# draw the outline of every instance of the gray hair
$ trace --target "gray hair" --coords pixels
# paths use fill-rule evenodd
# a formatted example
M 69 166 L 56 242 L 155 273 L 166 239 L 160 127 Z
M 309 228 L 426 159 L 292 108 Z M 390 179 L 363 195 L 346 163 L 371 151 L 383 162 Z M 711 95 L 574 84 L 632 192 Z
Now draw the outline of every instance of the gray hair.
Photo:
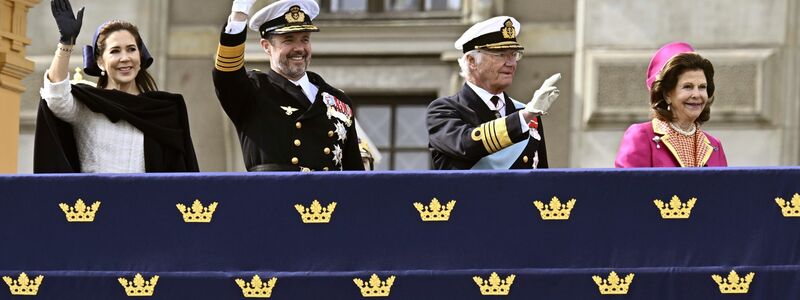
M 469 67 L 467 61 L 467 57 L 469 56 L 473 57 L 477 62 L 479 56 L 477 55 L 478 51 L 476 50 L 470 50 L 462 55 L 458 60 L 458 63 L 460 67 L 460 71 L 459 75 L 463 78 L 467 79 L 469 75 Z

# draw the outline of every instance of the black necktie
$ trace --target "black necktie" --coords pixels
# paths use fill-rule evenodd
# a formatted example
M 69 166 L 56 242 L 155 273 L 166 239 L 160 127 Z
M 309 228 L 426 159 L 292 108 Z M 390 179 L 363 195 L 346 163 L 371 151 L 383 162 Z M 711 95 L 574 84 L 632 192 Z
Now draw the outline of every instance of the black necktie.
M 496 108 L 498 106 L 500 99 L 498 96 L 494 95 L 495 96 L 492 96 L 490 100 Z M 493 110 L 495 117 L 496 118 L 501 118 L 502 116 L 499 111 L 499 109 L 495 110 Z
M 298 85 L 295 85 L 300 92 L 300 93 L 307 102 L 307 103 L 311 104 L 311 102 L 308 98 L 308 95 L 305 94 L 305 91 L 301 85 L 297 84 Z

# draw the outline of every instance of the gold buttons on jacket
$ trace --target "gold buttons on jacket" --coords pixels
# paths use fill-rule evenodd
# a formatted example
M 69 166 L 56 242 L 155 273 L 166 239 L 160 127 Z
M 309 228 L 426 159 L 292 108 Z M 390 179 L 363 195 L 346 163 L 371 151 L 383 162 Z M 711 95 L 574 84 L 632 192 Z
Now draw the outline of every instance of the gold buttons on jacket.
M 299 139 L 295 139 L 294 141 L 294 145 L 298 147 L 301 145 L 301 141 Z
M 296 123 L 295 125 L 297 129 L 301 129 L 302 127 L 302 123 L 300 122 L 296 122 Z
M 326 155 L 331 153 L 331 152 L 330 148 L 326 147 L 327 148 L 323 148 L 325 149 L 323 150 Z
M 528 163 L 529 159 L 527 155 L 525 156 L 523 156 L 523 163 Z
M 297 157 L 293 157 L 291 160 L 291 163 L 295 165 L 297 165 L 299 163 L 299 159 Z
M 333 137 L 334 133 L 333 131 L 329 131 L 328 133 L 328 137 Z

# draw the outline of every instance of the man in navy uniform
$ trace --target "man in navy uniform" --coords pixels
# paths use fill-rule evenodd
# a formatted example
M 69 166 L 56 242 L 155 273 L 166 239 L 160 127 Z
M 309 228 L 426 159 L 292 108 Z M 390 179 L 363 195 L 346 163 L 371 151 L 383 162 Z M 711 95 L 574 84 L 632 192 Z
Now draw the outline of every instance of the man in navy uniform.
M 254 0 L 234 0 L 231 13 L 220 38 L 213 75 L 217 96 L 224 110 L 235 126 L 241 143 L 244 161 L 248 171 L 302 171 L 363 170 L 355 126 L 351 99 L 340 90 L 329 85 L 318 75 L 306 70 L 311 60 L 311 32 L 320 31 L 312 22 L 319 12 L 318 4 L 312 0 L 281 0 L 264 7 L 250 18 L 249 27 L 261 34 L 260 45 L 269 57 L 271 70 L 266 73 L 257 70 L 245 71 L 244 64 L 247 20 Z
M 456 95 L 435 99 L 427 109 L 427 124 L 429 136 L 429 144 L 435 169 L 531 169 L 548 167 L 543 125 L 541 119 L 560 92 L 554 85 L 560 78 L 560 74 L 555 74 L 546 80 L 527 105 L 514 100 L 505 93 L 505 89 L 511 85 L 517 64 L 521 58 L 523 47 L 515 40 L 520 30 L 520 23 L 512 17 L 500 16 L 476 24 L 467 30 L 455 43 L 455 48 L 464 52 L 459 61 L 462 76 L 467 81 Z

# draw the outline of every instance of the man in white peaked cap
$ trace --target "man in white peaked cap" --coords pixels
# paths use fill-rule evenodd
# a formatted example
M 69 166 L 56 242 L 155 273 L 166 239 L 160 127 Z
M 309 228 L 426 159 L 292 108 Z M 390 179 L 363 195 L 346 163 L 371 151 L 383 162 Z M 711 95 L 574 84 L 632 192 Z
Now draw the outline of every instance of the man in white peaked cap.
M 354 119 L 351 99 L 340 90 L 329 85 L 317 74 L 307 71 L 311 58 L 311 32 L 320 31 L 313 21 L 319 12 L 319 7 L 314 0 L 283 0 L 275 2 L 261 9 L 250 18 L 249 27 L 261 35 L 260 45 L 270 59 L 270 71 L 265 73 L 257 70 L 247 71 L 244 67 L 244 58 L 247 22 L 254 0 L 234 0 L 231 13 L 221 35 L 213 73 L 214 82 L 218 99 L 237 130 L 242 148 L 243 156 L 248 171 L 304 171 L 363 170 Z
M 560 93 L 554 85 L 561 77 L 558 73 L 546 80 L 527 105 L 517 101 L 508 96 L 505 91 L 512 83 L 518 61 L 522 58 L 523 48 L 516 39 L 520 31 L 520 23 L 512 17 L 500 16 L 472 25 L 455 43 L 455 48 L 464 52 L 459 61 L 462 75 L 467 81 L 456 95 L 436 99 L 428 106 L 427 121 L 429 144 L 435 169 L 531 169 L 548 167 L 543 125 L 541 119 Z

